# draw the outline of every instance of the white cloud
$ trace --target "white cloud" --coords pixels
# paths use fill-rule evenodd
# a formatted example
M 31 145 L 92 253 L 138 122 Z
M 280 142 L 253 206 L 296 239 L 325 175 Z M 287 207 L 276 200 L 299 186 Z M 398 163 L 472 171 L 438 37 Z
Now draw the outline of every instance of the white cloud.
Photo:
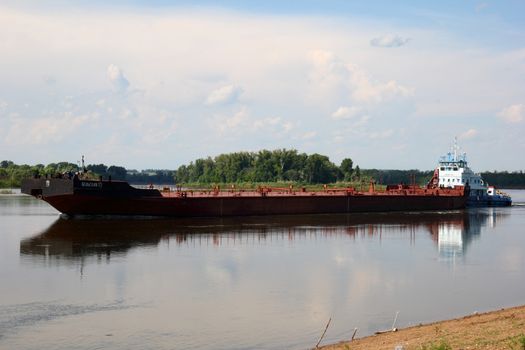
M 289 133 L 294 127 L 293 123 L 289 121 L 286 121 L 279 117 L 269 117 L 267 118 L 255 119 L 251 120 L 246 124 L 248 124 L 247 131 L 254 132 L 258 132 L 263 131 L 274 137 L 282 136 Z
M 113 88 L 117 91 L 125 91 L 129 86 L 130 85 L 128 80 L 124 75 L 123 71 L 117 66 L 113 64 L 110 64 L 107 68 L 107 75 L 108 79 L 112 85 Z
M 341 135 L 335 135 L 333 141 L 336 143 L 341 143 L 346 139 Z
M 391 80 L 385 83 L 379 82 L 374 82 L 371 80 L 366 72 L 357 66 L 349 63 L 346 67 L 351 74 L 351 82 L 353 87 L 352 96 L 355 100 L 362 102 L 368 102 L 379 103 L 398 97 L 407 97 L 413 95 L 413 90 L 404 86 L 398 84 L 395 80 Z
M 35 119 L 33 118 L 23 118 L 19 116 L 14 116 L 11 121 L 11 124 L 6 137 L 6 143 L 10 145 L 45 145 L 57 143 L 70 136 L 79 129 L 89 123 L 95 122 L 98 118 L 98 114 L 92 114 L 74 115 L 69 112 L 65 112 L 60 115 L 44 117 Z
M 157 144 L 166 142 L 167 139 L 173 135 L 178 131 L 178 125 L 175 121 L 163 127 L 152 127 L 144 130 L 143 128 L 141 131 L 142 136 L 141 138 L 143 142 L 150 144 Z
M 294 126 L 294 124 L 293 123 L 288 121 L 289 122 L 284 122 L 282 125 L 284 132 L 288 132 L 292 130 Z
M 313 67 L 311 74 L 311 79 L 320 90 L 325 92 L 325 94 L 317 92 L 315 94 L 324 97 L 327 92 L 331 96 L 343 93 L 348 94 L 354 101 L 362 103 L 380 103 L 400 97 L 407 97 L 413 95 L 413 89 L 400 85 L 394 80 L 383 82 L 372 80 L 366 71 L 356 64 L 352 63 L 346 63 L 340 60 L 331 52 L 320 50 L 315 50 L 309 54 Z
M 521 104 L 515 104 L 503 109 L 502 111 L 498 113 L 498 116 L 506 122 L 511 123 L 518 123 L 522 122 L 525 118 L 525 105 Z
M 332 112 L 332 118 L 337 120 L 344 119 L 350 119 L 354 117 L 359 114 L 362 110 L 362 108 L 354 106 L 348 107 L 344 106 L 340 106 L 333 114 Z
M 221 133 L 229 132 L 233 132 L 246 125 L 249 119 L 249 113 L 247 108 L 244 106 L 232 116 L 225 116 L 217 115 L 213 117 L 210 121 L 210 127 L 215 130 L 217 130 Z
M 351 119 L 346 123 L 345 124 L 345 129 L 347 133 L 351 133 L 355 135 L 360 135 L 358 134 L 365 135 L 367 132 L 367 127 L 371 118 L 367 115 L 363 115 L 358 118 Z M 341 133 L 341 129 L 337 129 L 337 134 Z
M 462 139 L 470 139 L 475 137 L 478 133 L 477 129 L 470 129 L 460 134 L 459 138 Z
M 309 75 L 309 79 L 310 85 L 313 91 L 311 92 L 312 98 L 322 101 L 327 101 L 342 93 L 348 95 L 348 78 L 349 73 L 346 68 L 344 63 L 335 57 L 335 55 L 331 52 L 323 50 L 314 50 L 309 53 L 308 57 L 312 65 L 312 68 Z
M 488 8 L 489 6 L 489 4 L 485 2 L 481 2 L 477 4 L 475 8 L 476 12 L 480 12 Z
M 268 118 L 265 118 L 257 120 L 253 122 L 253 126 L 256 130 L 261 129 L 267 126 L 275 126 L 281 123 L 281 118 L 279 117 L 272 117 Z
M 308 131 L 304 133 L 303 133 L 301 137 L 301 138 L 305 140 L 314 138 L 317 134 L 317 132 L 313 131 Z
M 208 120 L 209 127 L 213 130 L 217 130 L 224 135 L 226 134 L 249 135 L 263 131 L 269 136 L 277 136 L 287 134 L 294 128 L 294 124 L 292 122 L 284 120 L 280 117 L 275 117 L 257 118 L 251 115 L 251 114 L 246 106 L 243 106 L 231 116 L 216 115 Z
M 436 145 L 425 142 L 450 132 L 448 120 L 455 115 L 454 124 L 460 132 L 475 127 L 478 132 L 472 143 L 478 146 L 503 120 L 516 123 L 525 119 L 522 104 L 507 108 L 495 117 L 502 108 L 522 101 L 525 50 L 497 30 L 479 40 L 468 40 L 445 26 L 382 24 L 366 18 L 354 21 L 339 17 L 289 14 L 282 16 L 252 14 L 208 8 L 189 8 L 143 13 L 130 7 L 117 11 L 103 6 L 87 11 L 26 11 L 5 7 L 0 8 L 0 40 L 2 47 L 0 97 L 10 104 L 0 112 L 0 150 L 11 159 L 32 162 L 34 148 L 46 157 L 37 161 L 56 161 L 76 157 L 88 144 L 101 144 L 111 135 L 119 135 L 119 142 L 111 152 L 121 158 L 105 160 L 133 167 L 175 167 L 196 158 L 239 149 L 285 146 L 308 152 L 315 151 L 332 156 L 343 145 L 334 145 L 330 136 L 339 131 L 349 155 L 363 166 L 432 167 L 433 161 L 426 161 Z M 491 136 L 491 142 L 499 147 L 485 147 L 487 154 L 477 168 L 523 168 L 512 158 L 525 151 L 520 129 L 515 127 Z M 391 158 L 385 150 L 399 142 L 398 125 L 410 125 L 410 130 L 404 138 L 417 157 Z M 161 144 L 166 149 L 183 149 L 175 163 L 156 157 Z M 370 45 L 370 38 L 380 39 L 378 45 L 405 43 L 402 49 L 381 50 Z M 368 135 L 376 138 L 388 136 L 387 129 L 397 132 L 378 141 L 377 150 L 365 146 Z M 7 134 L 10 142 L 46 145 L 42 147 L 8 147 Z M 301 137 L 310 130 L 316 130 L 318 136 L 303 142 Z M 211 123 L 205 142 L 199 142 L 207 121 Z M 54 77 L 55 81 L 51 87 L 41 82 L 44 76 Z M 509 45 L 483 46 L 495 38 Z M 99 112 L 100 118 L 82 122 L 81 116 L 89 116 Z M 11 111 L 19 111 L 24 118 L 6 118 Z M 42 126 L 46 138 L 39 136 L 32 125 Z M 378 38 L 378 33 L 390 32 L 403 35 Z M 414 45 L 406 44 L 405 37 L 418 38 Z M 141 86 L 142 94 L 133 93 L 135 86 Z M 68 134 L 55 131 L 48 125 L 54 125 Z M 472 124 L 473 116 L 479 116 L 480 123 Z M 363 108 L 359 114 L 353 107 Z
M 247 116 L 248 114 L 246 108 L 242 108 L 239 112 L 235 113 L 236 114 L 232 117 L 225 120 L 225 127 L 232 129 L 237 127 L 242 123 L 247 120 Z
M 367 137 L 371 139 L 383 139 L 391 137 L 394 133 L 394 130 L 392 129 L 388 129 L 386 130 L 380 131 L 376 131 L 367 133 Z
M 236 102 L 239 97 L 243 91 L 240 87 L 233 85 L 227 85 L 219 88 L 211 92 L 206 101 L 206 105 L 225 104 Z
M 358 120 L 351 125 L 354 127 L 360 127 L 366 125 L 370 119 L 370 116 L 366 115 L 365 115 L 361 117 Z
M 388 34 L 381 37 L 379 37 L 373 38 L 370 42 L 371 45 L 377 47 L 385 47 L 389 48 L 394 47 L 399 47 L 404 45 L 410 41 L 410 38 L 404 38 L 397 35 L 392 34 Z

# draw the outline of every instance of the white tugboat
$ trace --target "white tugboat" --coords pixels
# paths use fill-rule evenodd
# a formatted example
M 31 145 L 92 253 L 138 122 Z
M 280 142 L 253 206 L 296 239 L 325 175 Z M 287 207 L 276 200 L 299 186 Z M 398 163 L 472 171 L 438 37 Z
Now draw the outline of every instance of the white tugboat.
M 494 188 L 484 181 L 480 175 L 473 172 L 468 166 L 466 154 L 458 154 L 459 147 L 455 138 L 453 149 L 444 156 L 440 158 L 438 166 L 435 170 L 433 176 L 427 187 L 435 188 L 439 187 L 444 188 L 453 188 L 457 186 L 470 186 L 470 194 L 467 202 L 467 206 L 510 206 L 512 201 L 510 196 Z

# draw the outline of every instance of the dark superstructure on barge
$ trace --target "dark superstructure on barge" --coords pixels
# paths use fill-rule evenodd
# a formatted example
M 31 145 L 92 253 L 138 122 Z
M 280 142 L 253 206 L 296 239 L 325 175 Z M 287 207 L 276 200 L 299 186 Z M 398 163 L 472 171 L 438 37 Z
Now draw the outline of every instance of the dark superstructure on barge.
M 423 188 L 413 185 L 401 185 L 390 186 L 379 192 L 372 183 L 367 191 L 359 191 L 352 187 L 342 188 L 326 188 L 316 191 L 309 191 L 305 189 L 259 187 L 253 190 L 243 190 L 232 188 L 228 190 L 185 190 L 180 188 L 148 189 L 141 189 L 130 186 L 127 182 L 106 180 L 85 180 L 76 175 L 69 178 L 45 178 L 25 179 L 22 184 L 22 192 L 39 198 L 47 202 L 59 211 L 70 216 L 81 215 L 130 215 L 188 217 L 209 217 L 265 215 L 316 214 L 366 212 L 440 210 L 460 209 L 465 207 L 470 187 L 442 188 Z

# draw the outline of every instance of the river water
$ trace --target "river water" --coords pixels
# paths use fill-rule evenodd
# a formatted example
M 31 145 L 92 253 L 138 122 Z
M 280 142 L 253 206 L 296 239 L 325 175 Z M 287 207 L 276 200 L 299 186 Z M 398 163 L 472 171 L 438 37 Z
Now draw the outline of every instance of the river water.
M 46 203 L 21 195 L 1 195 L 0 200 L 0 349 L 305 349 L 314 347 L 327 323 L 332 320 L 322 344 L 349 339 L 356 327 L 358 337 L 391 328 L 397 312 L 397 328 L 525 303 L 525 191 L 510 191 L 516 204 L 509 208 L 484 208 L 447 212 L 299 216 L 254 218 L 181 220 L 173 219 L 112 219 L 104 218 L 64 219 Z

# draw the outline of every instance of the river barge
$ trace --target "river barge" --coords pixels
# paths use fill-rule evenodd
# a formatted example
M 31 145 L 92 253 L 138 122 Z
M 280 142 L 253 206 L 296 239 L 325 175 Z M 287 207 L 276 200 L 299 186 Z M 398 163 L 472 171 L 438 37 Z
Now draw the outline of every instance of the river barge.
M 212 217 L 268 215 L 317 214 L 404 211 L 443 210 L 461 209 L 465 207 L 469 191 L 469 186 L 458 186 L 454 188 L 424 188 L 414 185 L 392 185 L 383 190 L 377 190 L 372 182 L 367 190 L 360 190 L 351 187 L 343 188 L 330 188 L 326 186 L 321 190 L 312 191 L 304 188 L 281 188 L 261 187 L 251 190 L 231 188 L 227 190 L 216 188 L 209 190 L 190 190 L 179 188 L 136 188 L 123 181 L 99 180 L 85 180 L 76 175 L 69 178 L 43 178 L 25 179 L 22 183 L 22 192 L 39 198 L 47 202 L 59 211 L 69 216 L 89 215 L 159 216 L 182 217 Z

